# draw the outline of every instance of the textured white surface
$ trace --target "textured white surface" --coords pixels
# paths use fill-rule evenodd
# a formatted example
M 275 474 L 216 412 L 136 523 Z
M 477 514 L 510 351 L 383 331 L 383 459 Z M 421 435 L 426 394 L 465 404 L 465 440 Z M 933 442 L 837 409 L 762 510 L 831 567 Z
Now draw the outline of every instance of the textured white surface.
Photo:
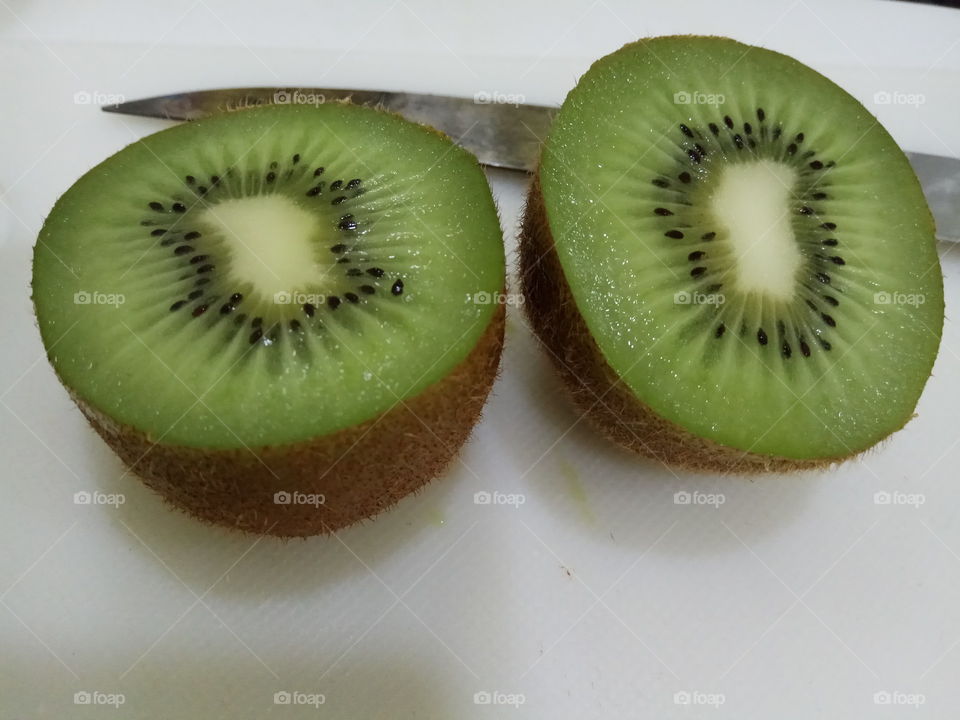
M 677 474 L 618 452 L 578 421 L 517 312 L 510 319 L 503 374 L 476 434 L 449 475 L 377 520 L 330 538 L 288 543 L 231 535 L 172 512 L 130 476 L 75 410 L 44 360 L 28 297 L 30 249 L 46 211 L 76 177 L 111 152 L 165 123 L 103 114 L 73 100 L 121 93 L 131 98 L 199 86 L 322 84 L 457 93 L 521 93 L 531 102 L 558 102 L 591 60 L 641 35 L 686 32 L 726 34 L 794 54 L 827 73 L 865 101 L 906 148 L 960 156 L 960 13 L 891 3 L 668 3 L 665 9 L 633 7 L 625 1 L 490 8 L 488 3 L 306 4 L 176 0 L 149 8 L 129 3 L 5 3 L 0 8 L 2 119 L 0 290 L 3 306 L 0 527 L 0 717 L 354 718 L 895 717 L 951 718 L 960 715 L 960 547 L 957 410 L 960 393 L 960 333 L 948 317 L 943 349 L 914 421 L 885 446 L 834 472 L 750 481 Z M 511 248 L 524 185 L 521 177 L 491 173 Z M 960 300 L 960 263 L 952 246 L 943 246 L 949 314 Z M 121 708 L 74 705 L 74 692 L 122 693 Z M 322 707 L 276 705 L 279 690 L 324 695 Z M 123 494 L 122 506 L 73 504 L 77 491 Z M 522 694 L 520 707 L 475 705 L 475 692 Z M 496 492 L 523 496 L 520 506 L 474 504 L 474 493 Z M 875 503 L 877 492 L 919 493 L 920 506 Z M 724 504 L 676 504 L 677 492 L 720 494 Z M 879 93 L 923 94 L 924 104 L 885 103 Z

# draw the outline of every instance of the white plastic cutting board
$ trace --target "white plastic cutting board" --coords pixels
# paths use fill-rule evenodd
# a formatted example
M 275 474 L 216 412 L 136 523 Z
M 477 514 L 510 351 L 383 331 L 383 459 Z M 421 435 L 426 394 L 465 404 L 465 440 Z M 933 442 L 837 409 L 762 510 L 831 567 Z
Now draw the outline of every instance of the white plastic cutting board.
M 590 61 L 639 36 L 680 32 L 724 34 L 791 53 L 827 73 L 867 103 L 906 148 L 960 156 L 960 12 L 891 3 L 796 2 L 560 3 L 490 7 L 491 3 L 270 3 L 176 0 L 160 4 L 15 2 L 0 2 L 0 144 L 0 299 L 3 349 L 0 374 L 0 718 L 494 718 L 954 718 L 960 716 L 960 486 L 957 482 L 960 332 L 950 317 L 960 301 L 960 259 L 954 246 L 943 246 L 948 318 L 940 356 L 914 421 L 883 447 L 832 472 L 749 481 L 674 473 L 616 450 L 579 421 L 517 312 L 510 317 L 502 375 L 474 437 L 448 475 L 386 514 L 334 537 L 286 543 L 214 530 L 169 509 L 131 477 L 74 408 L 44 360 L 28 297 L 30 249 L 46 211 L 73 180 L 104 157 L 164 122 L 102 114 L 82 101 L 120 94 L 131 98 L 198 87 L 283 84 L 377 87 L 473 95 L 479 91 L 523 94 L 529 102 L 558 103 Z M 491 172 L 511 253 L 525 179 Z M 122 494 L 123 505 L 77 505 L 73 494 L 83 491 Z M 520 506 L 474 503 L 483 491 L 520 495 Z M 699 493 L 722 496 L 723 504 L 677 504 L 676 493 Z M 878 93 L 924 96 L 915 104 L 877 104 Z

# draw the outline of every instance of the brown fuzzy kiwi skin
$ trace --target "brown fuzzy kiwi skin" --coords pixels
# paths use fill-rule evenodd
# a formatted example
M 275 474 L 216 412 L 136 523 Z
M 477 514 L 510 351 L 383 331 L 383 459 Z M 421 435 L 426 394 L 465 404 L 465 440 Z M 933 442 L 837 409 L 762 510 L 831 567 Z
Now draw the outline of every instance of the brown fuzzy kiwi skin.
M 472 432 L 498 372 L 504 333 L 504 307 L 500 304 L 470 354 L 445 377 L 370 421 L 317 438 L 288 445 L 229 450 L 182 447 L 155 441 L 141 431 L 110 419 L 71 392 L 72 397 L 96 432 L 144 482 L 174 506 L 207 522 L 253 533 L 285 537 L 301 537 L 329 533 L 380 513 L 441 474 Z M 321 505 L 275 503 L 275 493 L 297 493 L 324 497 Z
M 607 438 L 629 450 L 668 465 L 697 472 L 749 475 L 814 469 L 844 460 L 858 453 L 838 457 L 800 459 L 759 454 L 730 447 L 690 433 L 679 425 L 661 416 L 637 398 L 608 364 L 578 309 L 556 252 L 537 170 L 528 195 L 521 225 L 519 253 L 521 289 L 524 295 L 523 307 L 533 330 L 541 342 L 569 392 L 576 407 Z

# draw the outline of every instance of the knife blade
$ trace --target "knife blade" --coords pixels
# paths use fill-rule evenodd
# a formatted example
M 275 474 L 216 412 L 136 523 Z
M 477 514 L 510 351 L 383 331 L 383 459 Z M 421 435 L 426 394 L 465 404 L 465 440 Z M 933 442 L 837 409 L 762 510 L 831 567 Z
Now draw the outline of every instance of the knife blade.
M 511 99 L 480 92 L 471 98 L 377 90 L 255 87 L 192 91 L 152 97 L 101 107 L 108 112 L 184 121 L 196 120 L 215 112 L 249 106 L 269 104 L 318 104 L 334 101 L 350 101 L 357 104 L 379 107 L 395 112 L 411 120 L 437 128 L 477 156 L 480 163 L 488 166 L 531 172 L 536 169 L 542 142 L 546 137 L 558 107 L 505 102 Z M 936 223 L 938 240 L 960 241 L 960 159 L 907 151 L 907 156 L 919 178 Z
M 324 102 L 343 101 L 390 110 L 416 122 L 429 125 L 444 132 L 456 142 L 476 155 L 481 164 L 509 169 L 532 171 L 536 168 L 541 142 L 545 138 L 557 108 L 516 103 L 508 104 L 486 93 L 479 93 L 472 98 L 386 91 L 319 88 L 264 88 L 260 87 L 195 91 L 148 98 L 102 107 L 103 111 L 177 120 L 195 120 L 219 111 L 265 104 L 319 104 Z

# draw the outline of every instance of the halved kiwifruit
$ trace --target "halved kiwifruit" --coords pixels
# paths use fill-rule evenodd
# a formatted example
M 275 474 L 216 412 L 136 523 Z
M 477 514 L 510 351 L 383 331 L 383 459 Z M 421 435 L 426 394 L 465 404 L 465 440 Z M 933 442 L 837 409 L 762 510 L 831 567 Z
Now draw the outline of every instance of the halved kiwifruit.
M 902 427 L 912 415 L 937 353 L 943 321 L 943 293 L 932 219 L 914 172 L 897 144 L 861 104 L 826 78 L 788 56 L 721 38 L 667 37 L 636 42 L 596 62 L 565 100 L 547 141 L 525 214 L 521 253 L 526 310 L 581 407 L 612 439 L 640 453 L 697 470 L 756 472 L 810 467 L 855 455 Z
M 485 178 L 474 157 L 437 133 L 385 112 L 341 104 L 316 107 L 281 106 L 242 110 L 175 127 L 137 141 L 87 173 L 60 198 L 43 227 L 34 253 L 33 295 L 41 334 L 52 366 L 98 432 L 138 474 L 174 504 L 212 522 L 279 535 L 304 535 L 332 530 L 378 512 L 440 473 L 471 431 L 494 379 L 502 341 L 503 309 L 470 298 L 495 296 L 504 285 L 504 254 L 498 218 Z

